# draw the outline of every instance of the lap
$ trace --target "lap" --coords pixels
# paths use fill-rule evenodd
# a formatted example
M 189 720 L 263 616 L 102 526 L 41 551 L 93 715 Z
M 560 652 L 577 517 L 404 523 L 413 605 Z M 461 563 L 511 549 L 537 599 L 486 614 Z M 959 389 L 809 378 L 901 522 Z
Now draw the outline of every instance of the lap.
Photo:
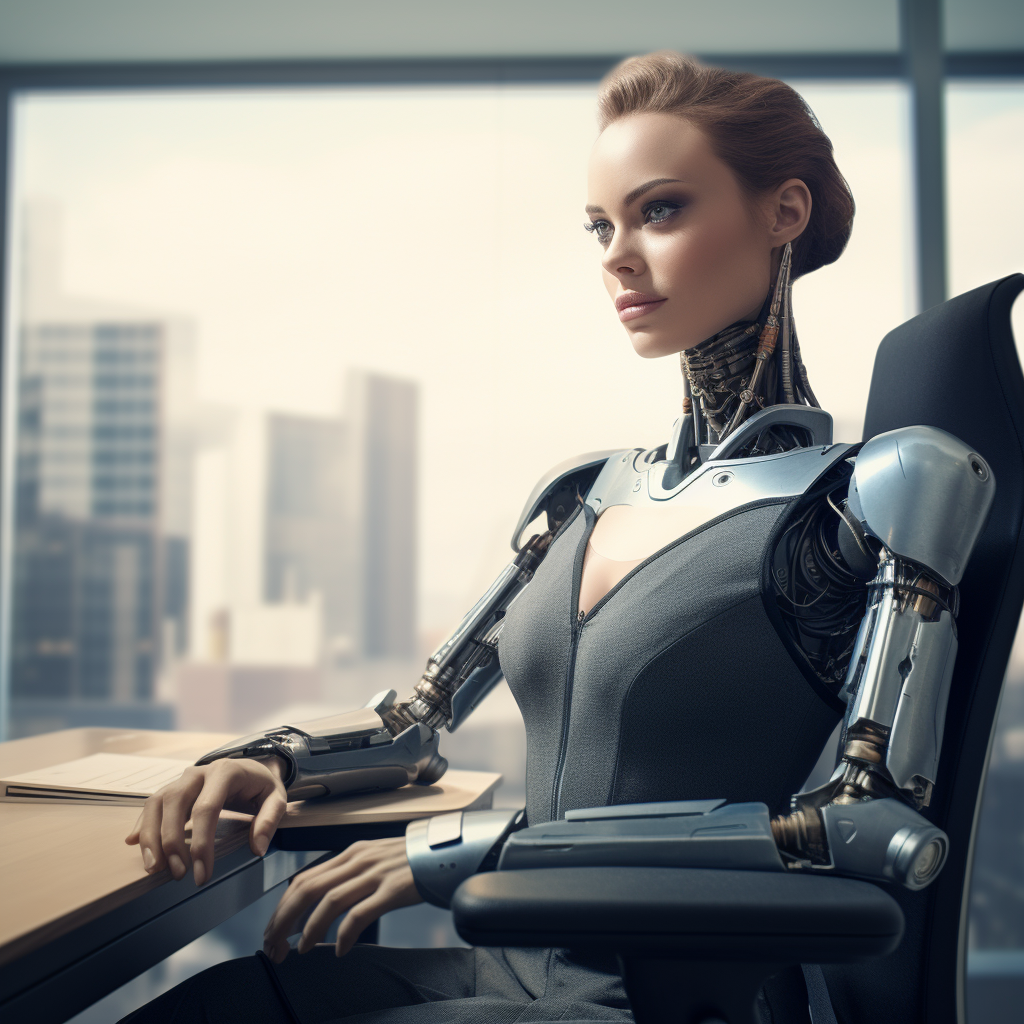
M 542 960 L 548 951 L 517 951 L 528 956 L 522 965 L 505 957 L 505 951 L 474 948 L 408 949 L 359 944 L 342 958 L 335 957 L 332 945 L 322 945 L 301 956 L 293 951 L 280 966 L 259 955 L 228 961 L 200 973 L 125 1018 L 121 1024 L 330 1024 L 339 1020 L 354 1024 L 463 1024 L 587 1020 L 632 1020 L 627 1011 L 590 1002 L 597 993 L 579 991 L 579 982 L 552 986 L 558 991 L 544 993 Z M 536 968 L 525 976 L 522 968 L 537 959 Z M 530 973 L 542 987 L 536 991 Z

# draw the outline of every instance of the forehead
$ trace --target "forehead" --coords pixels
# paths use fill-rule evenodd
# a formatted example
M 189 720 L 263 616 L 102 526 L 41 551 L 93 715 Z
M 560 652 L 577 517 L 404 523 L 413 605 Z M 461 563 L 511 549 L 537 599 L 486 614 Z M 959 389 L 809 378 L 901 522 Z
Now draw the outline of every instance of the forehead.
M 732 179 L 731 171 L 713 152 L 706 135 L 680 116 L 666 113 L 644 113 L 626 116 L 610 124 L 597 139 L 591 153 L 588 170 L 588 180 L 591 201 L 614 202 L 636 185 L 655 178 L 673 178 L 699 185 L 713 185 L 724 177 Z

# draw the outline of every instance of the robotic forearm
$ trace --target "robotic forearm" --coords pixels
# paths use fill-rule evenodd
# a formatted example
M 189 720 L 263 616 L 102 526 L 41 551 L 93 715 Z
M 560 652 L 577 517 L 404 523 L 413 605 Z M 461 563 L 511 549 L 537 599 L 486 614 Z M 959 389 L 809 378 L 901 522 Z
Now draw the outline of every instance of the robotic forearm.
M 447 768 L 447 761 L 438 752 L 438 729 L 443 726 L 453 731 L 502 678 L 496 650 L 506 610 L 530 580 L 550 544 L 552 532 L 532 537 L 449 638 L 429 658 L 425 672 L 410 698 L 396 703 L 394 690 L 375 695 L 364 709 L 309 722 L 299 722 L 241 738 L 206 754 L 196 764 L 203 765 L 223 757 L 282 758 L 287 765 L 283 778 L 290 800 L 396 788 L 412 782 L 427 785 L 439 780 Z
M 434 731 L 443 726 L 453 731 L 502 678 L 497 655 L 497 645 L 503 626 L 505 613 L 533 576 L 554 536 L 550 530 L 541 535 L 536 535 L 525 545 L 453 632 L 428 659 L 426 670 L 410 697 L 391 706 L 382 716 L 387 727 L 395 736 L 418 721 Z

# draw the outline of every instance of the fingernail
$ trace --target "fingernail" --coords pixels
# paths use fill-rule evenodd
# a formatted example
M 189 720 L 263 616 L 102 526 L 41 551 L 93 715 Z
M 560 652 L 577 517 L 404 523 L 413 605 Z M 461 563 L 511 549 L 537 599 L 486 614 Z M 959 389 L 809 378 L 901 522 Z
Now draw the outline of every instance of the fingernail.
M 148 848 L 143 848 L 143 856 L 144 866 L 147 872 L 154 870 L 156 862 L 153 852 Z
M 198 886 L 202 886 L 206 879 L 206 871 L 204 863 L 197 859 L 193 864 L 193 869 L 195 884 Z
M 172 854 L 168 856 L 168 864 L 171 871 L 172 875 L 176 880 L 180 880 L 184 876 L 186 869 L 182 860 L 177 854 Z
M 258 856 L 264 856 L 269 846 L 270 838 L 264 835 L 261 835 L 255 838 L 255 848 Z

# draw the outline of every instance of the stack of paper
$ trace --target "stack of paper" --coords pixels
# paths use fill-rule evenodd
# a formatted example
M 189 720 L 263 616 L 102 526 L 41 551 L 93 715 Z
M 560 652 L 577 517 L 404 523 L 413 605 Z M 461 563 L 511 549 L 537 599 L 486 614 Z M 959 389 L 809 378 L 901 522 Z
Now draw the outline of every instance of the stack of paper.
M 0 801 L 15 802 L 84 802 L 123 805 L 141 805 L 146 798 L 177 778 L 192 762 L 165 758 L 112 753 L 97 753 L 73 761 L 0 779 Z

